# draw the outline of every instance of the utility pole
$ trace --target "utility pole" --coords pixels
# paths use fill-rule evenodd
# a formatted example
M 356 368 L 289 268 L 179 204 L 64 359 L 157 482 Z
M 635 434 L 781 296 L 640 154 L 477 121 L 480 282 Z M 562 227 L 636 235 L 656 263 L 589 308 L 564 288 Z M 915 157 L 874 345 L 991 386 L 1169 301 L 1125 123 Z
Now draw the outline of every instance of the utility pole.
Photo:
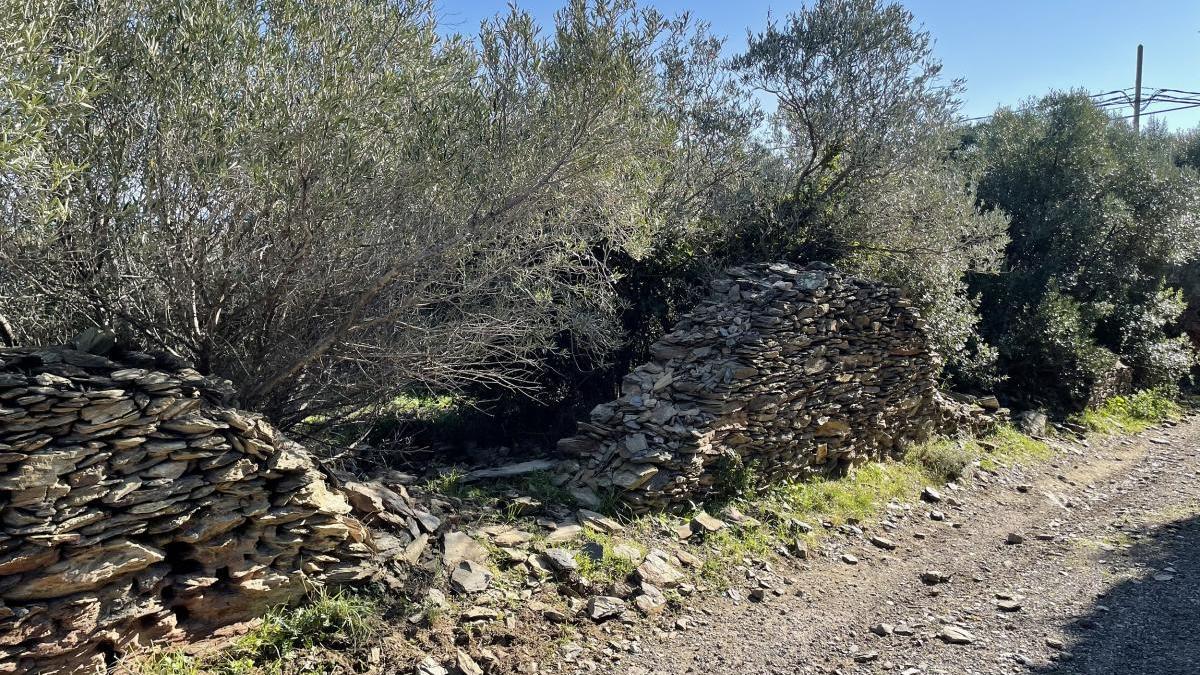
M 1142 107 L 1142 77 L 1143 55 L 1143 45 L 1139 44 L 1137 50 L 1134 108 L 1133 125 L 1136 133 L 1140 133 L 1140 115 Z

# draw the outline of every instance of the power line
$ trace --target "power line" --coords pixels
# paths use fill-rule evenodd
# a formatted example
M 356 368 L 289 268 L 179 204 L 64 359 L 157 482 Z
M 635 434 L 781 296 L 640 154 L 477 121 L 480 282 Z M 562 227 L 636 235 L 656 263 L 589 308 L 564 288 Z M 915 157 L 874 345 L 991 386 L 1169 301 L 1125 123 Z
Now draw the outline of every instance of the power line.
M 1176 107 L 1144 112 L 1140 114 L 1151 115 L 1200 107 L 1200 92 L 1163 88 L 1154 89 L 1154 93 L 1141 99 L 1142 110 L 1157 103 L 1182 104 Z M 1135 101 L 1126 94 L 1132 87 L 1122 90 L 1116 90 L 1089 95 L 1096 107 L 1103 110 L 1135 107 Z M 1010 112 L 1018 113 L 1043 111 L 1045 106 L 1039 104 L 1033 106 L 1015 109 Z M 991 119 L 996 113 L 964 119 L 960 121 L 966 123 Z M 1121 120 L 1134 118 L 1137 114 L 1135 113 L 1114 118 Z M 1113 96 L 1118 93 L 1122 96 Z
M 1200 92 L 1171 88 L 1155 88 L 1149 96 L 1143 96 L 1143 46 L 1139 44 L 1137 50 L 1135 80 L 1135 86 L 1089 94 L 1088 97 L 1097 108 L 1104 111 L 1132 108 L 1132 114 L 1111 117 L 1115 120 L 1133 119 L 1134 131 L 1140 130 L 1140 116 L 1166 113 L 1200 107 Z M 1039 105 L 1011 110 L 1016 113 L 1039 112 L 1044 111 L 1045 106 Z M 997 113 L 962 119 L 962 124 L 992 119 Z M 1179 104 L 1174 107 L 1148 110 L 1154 104 Z
M 1175 111 L 1193 108 L 1200 107 L 1200 102 L 1196 102 L 1191 104 L 1170 108 L 1144 112 L 1139 114 L 1145 116 L 1151 115 Z M 1133 115 L 1129 115 L 1116 118 L 1122 120 L 1134 117 L 1137 113 Z
M 1127 92 L 1134 87 L 1126 87 L 1128 88 L 1097 93 L 1087 95 L 1093 99 L 1108 97 L 1117 94 L 1125 94 L 1124 101 L 1128 100 Z M 1116 104 L 1127 105 L 1117 98 L 1112 98 L 1097 102 L 1098 107 L 1108 107 Z M 995 113 L 987 115 L 963 119 L 962 122 L 969 122 L 989 119 L 995 116 Z M 1039 105 L 1013 110 L 1012 112 L 1032 112 L 1038 110 L 1043 106 Z

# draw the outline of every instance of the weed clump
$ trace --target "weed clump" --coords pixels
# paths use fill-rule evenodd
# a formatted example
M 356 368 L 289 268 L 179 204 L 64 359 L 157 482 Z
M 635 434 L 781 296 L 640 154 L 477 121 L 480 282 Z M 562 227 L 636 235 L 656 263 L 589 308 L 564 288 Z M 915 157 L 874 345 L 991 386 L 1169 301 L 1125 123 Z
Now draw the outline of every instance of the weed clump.
M 1104 433 L 1131 432 L 1141 431 L 1153 425 L 1180 416 L 1181 408 L 1170 391 L 1161 388 L 1144 390 L 1128 396 L 1118 396 L 1110 398 L 1099 408 L 1085 410 L 1073 417 L 1073 421 L 1095 432 Z
M 248 675 L 252 673 L 281 673 L 287 655 L 297 650 L 317 647 L 358 648 L 382 630 L 380 611 L 376 603 L 365 597 L 347 593 L 320 590 L 306 604 L 292 608 L 281 608 L 271 611 L 259 625 L 218 655 L 204 661 L 177 651 L 155 652 L 126 665 L 124 671 L 138 675 Z

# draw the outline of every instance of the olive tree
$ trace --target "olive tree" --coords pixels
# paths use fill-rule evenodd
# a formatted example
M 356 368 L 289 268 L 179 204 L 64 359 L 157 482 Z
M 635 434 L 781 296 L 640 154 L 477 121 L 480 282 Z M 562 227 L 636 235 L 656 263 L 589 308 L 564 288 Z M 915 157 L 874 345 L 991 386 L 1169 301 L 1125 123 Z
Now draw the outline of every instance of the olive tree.
M 871 0 L 818 0 L 811 5 L 769 24 L 764 32 L 750 36 L 747 51 L 734 60 L 746 83 L 775 97 L 778 104 L 769 140 L 771 155 L 760 165 L 770 202 L 762 208 L 743 212 L 730 229 L 726 255 L 749 258 L 793 257 L 828 260 L 854 271 L 887 279 L 903 287 L 933 323 L 933 333 L 954 374 L 966 385 L 992 385 L 988 369 L 995 353 L 976 335 L 976 301 L 968 295 L 964 275 L 994 271 L 1005 242 L 1005 219 L 1001 213 L 982 214 L 976 207 L 972 180 L 951 158 L 961 82 L 943 80 L 930 35 L 914 24 L 913 15 L 898 4 Z
M 775 118 L 777 141 L 792 167 L 790 186 L 800 210 L 798 218 L 806 221 L 847 188 L 863 189 L 904 169 L 924 163 L 933 142 L 954 122 L 962 82 L 941 80 L 941 63 L 932 57 L 931 35 L 913 25 L 913 15 L 897 3 L 885 3 L 878 0 L 819 0 L 811 5 L 768 25 L 764 32 L 750 36 L 747 51 L 735 60 L 747 83 L 776 97 L 779 106 Z
M 4 18 L 2 40 L 33 55 L 5 55 L 3 118 L 7 139 L 17 130 L 33 136 L 4 147 L 0 265 L 6 280 L 0 306 L 21 341 L 60 341 L 82 326 L 114 326 L 128 339 L 181 356 L 234 381 L 247 405 L 264 409 L 286 424 L 320 410 L 377 403 L 417 385 L 446 390 L 482 382 L 513 389 L 531 388 L 540 357 L 564 331 L 584 350 L 607 351 L 617 342 L 611 252 L 642 252 L 662 222 L 655 195 L 679 167 L 679 126 L 663 92 L 666 45 L 679 45 L 691 27 L 622 2 L 573 2 L 558 15 L 553 33 L 544 37 L 527 15 L 515 11 L 483 26 L 478 42 L 439 34 L 431 3 L 424 0 L 210 0 L 193 4 L 166 0 L 23 0 L 17 16 Z

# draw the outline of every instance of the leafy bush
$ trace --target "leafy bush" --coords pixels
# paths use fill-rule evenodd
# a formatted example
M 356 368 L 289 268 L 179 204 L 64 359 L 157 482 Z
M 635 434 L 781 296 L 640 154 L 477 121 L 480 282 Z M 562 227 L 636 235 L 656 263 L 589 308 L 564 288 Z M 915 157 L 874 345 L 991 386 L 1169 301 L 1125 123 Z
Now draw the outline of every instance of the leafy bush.
M 983 213 L 977 207 L 973 181 L 946 157 L 962 82 L 940 80 L 941 65 L 931 54 L 932 37 L 915 25 L 912 14 L 898 4 L 873 0 L 821 0 L 752 35 L 747 52 L 734 60 L 748 83 L 778 98 L 773 141 L 784 150 L 764 164 L 763 179 L 775 192 L 774 202 L 727 227 L 726 256 L 734 259 L 795 258 L 830 261 L 849 270 L 894 283 L 906 291 L 930 322 L 932 336 L 955 376 L 961 383 L 985 388 L 994 383 L 992 366 L 996 353 L 976 334 L 976 302 L 966 287 L 965 274 L 993 272 L 1002 257 L 1007 219 L 999 210 Z
M 1178 416 L 1181 410 L 1172 390 L 1166 389 L 1141 390 L 1133 395 L 1112 397 L 1098 408 L 1085 410 L 1075 416 L 1076 421 L 1094 432 L 1111 433 L 1121 431 L 1136 432 L 1158 423 Z
M 141 675 L 200 675 L 207 672 L 216 675 L 249 675 L 253 673 L 273 673 L 292 672 L 284 664 L 293 651 L 320 646 L 343 649 L 360 647 L 383 630 L 377 605 L 364 597 L 338 592 L 320 590 L 299 607 L 275 609 L 266 615 L 260 624 L 219 652 L 203 657 L 195 657 L 173 650 L 131 656 L 117 672 Z
M 686 17 L 668 18 L 631 0 L 569 0 L 546 30 L 516 8 L 483 23 L 477 36 L 446 35 L 431 0 L 359 0 L 177 3 L 164 0 L 26 0 L 0 16 L 0 81 L 7 102 L 0 114 L 0 342 L 59 342 L 86 326 L 111 326 L 135 345 L 190 359 L 200 370 L 232 379 L 247 407 L 262 409 L 283 425 L 349 414 L 395 416 L 394 400 L 413 393 L 474 401 L 493 422 L 458 414 L 441 426 L 448 435 L 487 433 L 494 442 L 529 427 L 555 437 L 591 402 L 610 398 L 619 380 L 726 264 L 757 260 L 824 261 L 901 286 L 921 309 L 954 384 L 1077 406 L 1095 376 L 1119 358 L 1132 367 L 1140 387 L 1175 384 L 1192 361 L 1175 325 L 1180 298 L 1169 290 L 1174 274 L 1200 253 L 1197 134 L 1173 135 L 1153 125 L 1139 135 L 1078 93 L 1058 93 L 964 130 L 957 119 L 962 82 L 944 78 L 930 36 L 901 4 L 884 0 L 817 0 L 750 36 L 744 52 L 726 61 L 724 40 Z M 776 98 L 776 111 L 764 129 L 755 94 Z M 383 424 L 376 436 L 407 432 L 400 424 Z
M 1024 389 L 1021 393 L 1070 408 L 1081 408 L 1090 399 L 1094 384 L 1117 364 L 1117 354 L 1095 343 L 1096 306 L 1082 303 L 1051 288 L 1040 300 L 1036 306 L 1015 318 L 1012 325 L 998 340 L 1004 358 L 1002 363 L 1010 377 L 1028 387 L 1041 382 L 1041 389 Z
M 1167 330 L 1182 314 L 1186 306 L 1181 291 L 1164 289 L 1149 297 L 1141 304 L 1123 306 L 1115 317 L 1115 323 L 1120 326 L 1120 343 L 1124 361 L 1135 369 L 1135 384 L 1147 389 L 1176 387 L 1187 377 L 1196 360 L 1196 352 L 1187 336 L 1171 336 Z
M 567 336 L 574 353 L 608 355 L 620 341 L 610 256 L 642 257 L 657 238 L 690 226 L 712 188 L 737 168 L 738 130 L 749 130 L 750 109 L 713 67 L 721 43 L 685 19 L 669 19 L 624 0 L 568 3 L 546 37 L 527 14 L 514 10 L 484 24 L 477 40 L 441 35 L 432 2 L 360 0 L 180 3 L 151 0 L 91 1 L 32 0 L 2 17 L 5 77 L 22 104 L 1 106 L 5 128 L 23 131 L 0 149 L 0 207 L 6 215 L 0 228 L 0 315 L 10 316 L 22 342 L 60 342 L 85 325 L 112 325 L 127 339 L 187 358 L 238 385 L 244 403 L 288 424 L 319 414 L 384 403 L 405 391 L 432 389 L 440 394 L 475 386 L 532 391 L 546 355 Z
M 277 660 L 295 649 L 312 647 L 318 645 L 348 647 L 357 647 L 381 631 L 382 625 L 376 605 L 366 598 L 341 592 L 329 592 L 321 590 L 306 603 L 296 608 L 272 611 L 263 620 L 262 624 L 248 634 L 238 639 L 234 645 L 224 656 L 228 662 L 247 662 L 255 664 Z
M 1200 181 L 1194 171 L 1174 165 L 1168 145 L 1152 134 L 1143 138 L 1122 122 L 1114 122 L 1085 95 L 1058 92 L 1017 112 L 1002 110 L 989 122 L 968 131 L 960 157 L 980 176 L 978 196 L 983 207 L 1003 210 L 1012 220 L 1002 275 L 974 280 L 982 295 L 982 335 L 999 348 L 1001 366 L 1013 396 L 1039 398 L 1053 404 L 1081 408 L 1094 379 L 1119 359 L 1134 367 L 1136 380 L 1144 387 L 1178 380 L 1188 365 L 1184 344 L 1168 332 L 1180 309 L 1176 296 L 1164 290 L 1171 272 L 1200 252 L 1200 234 L 1195 215 L 1200 199 Z

